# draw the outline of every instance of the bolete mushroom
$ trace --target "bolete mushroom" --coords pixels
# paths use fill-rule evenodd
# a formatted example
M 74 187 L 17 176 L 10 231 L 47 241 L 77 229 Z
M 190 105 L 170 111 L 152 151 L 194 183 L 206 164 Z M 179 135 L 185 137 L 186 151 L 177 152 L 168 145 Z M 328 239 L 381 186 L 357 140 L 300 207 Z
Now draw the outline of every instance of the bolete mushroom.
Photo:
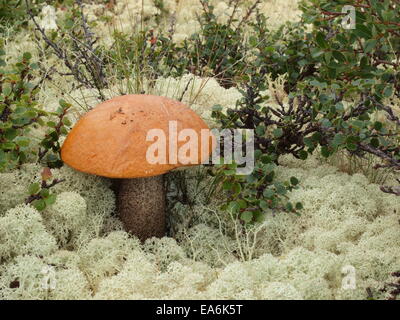
M 119 186 L 117 193 L 117 210 L 126 230 L 144 240 L 153 236 L 160 237 L 164 236 L 166 231 L 164 173 L 181 166 L 199 164 L 208 159 L 212 150 L 212 137 L 205 122 L 194 112 L 182 103 L 163 97 L 148 95 L 126 95 L 113 98 L 100 104 L 83 116 L 71 130 L 62 146 L 61 153 L 62 159 L 65 163 L 79 171 L 111 178 L 118 178 Z

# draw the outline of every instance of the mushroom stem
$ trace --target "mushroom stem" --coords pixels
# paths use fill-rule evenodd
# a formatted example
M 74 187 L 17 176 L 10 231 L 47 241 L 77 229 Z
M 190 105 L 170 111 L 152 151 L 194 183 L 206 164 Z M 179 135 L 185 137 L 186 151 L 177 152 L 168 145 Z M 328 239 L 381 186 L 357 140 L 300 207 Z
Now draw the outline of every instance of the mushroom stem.
M 143 241 L 151 237 L 163 237 L 166 231 L 165 202 L 165 192 L 163 175 L 141 178 L 124 179 L 120 180 L 119 190 L 117 200 L 117 205 L 120 218 L 124 224 L 125 230 L 135 235 Z

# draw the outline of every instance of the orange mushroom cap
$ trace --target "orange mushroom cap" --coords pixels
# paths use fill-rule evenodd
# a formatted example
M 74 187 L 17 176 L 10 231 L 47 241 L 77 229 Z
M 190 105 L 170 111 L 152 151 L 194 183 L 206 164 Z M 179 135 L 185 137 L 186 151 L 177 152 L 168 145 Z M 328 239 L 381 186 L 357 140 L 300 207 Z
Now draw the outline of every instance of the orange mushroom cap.
M 79 171 L 112 178 L 126 178 L 147 177 L 159 175 L 181 166 L 199 164 L 208 159 L 212 151 L 212 135 L 209 136 L 207 144 L 202 144 L 201 129 L 209 129 L 206 123 L 193 111 L 182 103 L 165 97 L 146 95 L 125 95 L 108 100 L 100 104 L 83 116 L 71 130 L 62 146 L 61 153 L 62 160 L 70 166 Z M 170 127 L 170 121 L 176 121 L 177 133 L 184 129 L 193 129 L 197 134 L 197 163 L 184 164 L 178 161 L 174 163 L 169 163 Z M 146 157 L 147 150 L 157 139 L 148 142 L 146 138 L 150 129 L 161 129 L 166 135 L 166 155 L 167 163 L 149 163 Z M 176 141 L 177 150 L 188 141 Z

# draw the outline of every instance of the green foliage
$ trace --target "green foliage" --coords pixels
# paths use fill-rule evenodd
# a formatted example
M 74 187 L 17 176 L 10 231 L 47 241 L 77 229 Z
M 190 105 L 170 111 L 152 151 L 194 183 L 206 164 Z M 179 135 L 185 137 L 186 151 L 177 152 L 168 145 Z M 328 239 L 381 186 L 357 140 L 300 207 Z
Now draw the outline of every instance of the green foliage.
M 289 135 L 295 135 L 295 127 L 289 126 L 286 119 L 281 123 L 271 122 L 268 109 L 260 105 L 264 98 L 260 96 L 260 90 L 265 89 L 263 81 L 259 77 L 253 87 L 250 83 L 246 91 L 242 91 L 244 98 L 238 102 L 236 110 L 229 109 L 226 113 L 216 106 L 213 110 L 212 115 L 224 128 L 238 128 L 253 129 L 255 134 L 255 167 L 252 173 L 246 176 L 236 175 L 236 164 L 222 166 L 222 172 L 219 168 L 216 173 L 217 178 L 228 193 L 226 203 L 222 205 L 222 209 L 235 213 L 246 223 L 262 221 L 267 214 L 274 214 L 280 211 L 284 211 L 299 214 L 302 207 L 301 203 L 292 204 L 288 199 L 288 193 L 297 187 L 299 180 L 294 176 L 289 181 L 281 182 L 275 180 L 275 170 L 280 155 L 293 151 L 286 141 Z M 273 126 L 272 131 L 266 128 Z
M 174 52 L 174 45 L 170 38 L 162 36 L 157 37 L 152 30 L 138 31 L 132 34 L 127 34 L 117 31 L 112 34 L 113 40 L 113 45 L 109 48 L 104 48 L 105 62 L 113 74 L 120 81 L 125 81 L 128 92 L 124 93 L 139 93 L 143 91 L 142 85 L 145 78 L 150 81 L 154 80 L 161 76 L 168 76 L 171 71 L 164 68 L 162 61 Z
M 235 16 L 237 12 L 233 12 L 228 24 L 220 24 L 213 13 L 214 8 L 206 0 L 202 0 L 203 8 L 202 14 L 198 18 L 201 27 L 200 31 L 195 33 L 180 44 L 176 44 L 172 40 L 174 29 L 173 24 L 167 33 L 160 30 L 146 29 L 129 34 L 118 32 L 113 33 L 114 44 L 106 50 L 107 62 L 116 67 L 117 76 L 123 79 L 133 78 L 141 80 L 144 76 L 150 80 L 154 80 L 160 76 L 169 76 L 178 77 L 188 72 L 204 77 L 208 76 L 215 77 L 224 88 L 235 86 L 235 81 L 239 79 L 246 71 L 247 66 L 244 60 L 248 46 L 244 40 L 243 28 L 248 21 L 244 21 L 240 26 L 235 27 L 233 23 L 238 22 Z M 153 0 L 157 8 L 165 15 L 163 1 Z M 137 93 L 141 91 L 137 82 L 134 88 Z
M 15 64 L 7 64 L 4 58 L 4 51 L 0 49 L 0 172 L 10 171 L 25 163 L 35 161 L 40 162 L 47 167 L 55 168 L 63 165 L 60 156 L 60 137 L 67 134 L 71 123 L 66 114 L 71 105 L 63 100 L 60 100 L 60 107 L 54 112 L 45 111 L 39 104 L 37 99 L 40 88 L 40 81 L 35 84 L 35 71 L 39 66 L 32 61 L 32 55 L 28 52 L 24 53 Z M 55 195 L 50 193 L 49 188 L 62 181 L 55 179 L 50 185 L 46 182 L 51 176 L 50 168 L 45 168 L 42 174 L 42 184 L 37 183 L 31 184 L 28 191 L 29 197 L 25 203 L 31 203 L 39 212 L 55 202 Z
M 215 8 L 206 0 L 200 0 L 203 9 L 198 18 L 200 25 L 200 30 L 178 45 L 172 41 L 174 27 L 173 23 L 167 33 L 162 30 L 142 30 L 133 34 L 114 33 L 113 37 L 115 42 L 106 55 L 110 57 L 111 65 L 116 65 L 119 76 L 132 76 L 126 72 L 134 71 L 136 77 L 143 74 L 150 75 L 150 79 L 154 79 L 160 76 L 170 76 L 177 77 L 182 76 L 186 71 L 202 77 L 215 77 L 223 87 L 228 88 L 236 85 L 236 81 L 243 81 L 248 67 L 245 58 L 250 45 L 245 40 L 244 31 L 245 27 L 250 25 L 249 16 L 255 9 L 250 10 L 248 17 L 238 21 L 236 7 L 226 24 L 219 23 L 213 12 Z M 163 1 L 154 0 L 156 7 L 160 9 L 162 16 L 165 12 Z
M 395 18 L 400 15 L 399 8 L 390 1 L 370 2 L 358 7 L 356 17 L 357 21 L 355 29 L 344 30 L 341 24 L 343 1 L 314 1 L 309 4 L 303 3 L 303 22 L 283 27 L 270 37 L 274 39 L 283 38 L 273 46 L 261 47 L 252 72 L 247 83 L 242 84 L 243 99 L 235 108 L 223 112 L 215 107 L 213 117 L 225 128 L 253 129 L 255 133 L 255 147 L 258 153 L 256 164 L 257 170 L 246 179 L 254 179 L 254 175 L 262 174 L 261 183 L 243 182 L 241 177 L 232 178 L 228 175 L 220 181 L 239 200 L 226 203 L 225 208 L 244 212 L 239 216 L 246 222 L 250 222 L 264 211 L 277 206 L 292 187 L 287 183 L 278 187 L 271 176 L 267 184 L 263 179 L 273 172 L 270 162 L 279 163 L 279 157 L 284 154 L 291 154 L 300 159 L 305 159 L 318 149 L 325 158 L 342 149 L 360 157 L 368 152 L 384 160 L 382 166 L 400 170 L 399 118 L 385 99 L 400 95 L 399 75 L 400 25 Z M 275 76 L 288 73 L 289 77 L 285 90 L 288 97 L 288 104 L 277 99 L 277 106 L 266 106 L 267 98 L 260 93 L 266 89 L 264 76 L 267 72 Z M 264 18 L 258 15 L 253 43 L 262 43 L 261 39 L 266 39 Z M 287 203 L 283 207 L 289 211 L 302 208 L 301 204 L 294 205 Z M 383 113 L 388 121 L 383 122 L 374 120 L 379 112 Z M 306 32 L 305 24 L 313 24 L 312 32 Z M 291 182 L 297 185 L 298 180 L 292 177 Z M 284 29 L 291 31 L 284 36 Z M 246 202 L 248 195 L 253 202 Z M 266 168 L 263 159 L 268 159 Z
M 275 171 L 276 165 L 269 156 L 258 152 L 256 155 L 256 166 L 250 175 L 236 175 L 237 164 L 233 164 L 217 166 L 215 171 L 216 179 L 220 181 L 227 197 L 225 202 L 220 208 L 229 212 L 235 217 L 239 218 L 245 223 L 250 223 L 261 222 L 269 214 L 274 214 L 280 211 L 284 211 L 296 213 L 303 208 L 299 202 L 294 205 L 289 201 L 287 194 L 296 187 L 299 182 L 294 176 L 288 181 L 283 183 L 275 181 Z
M 45 52 L 53 53 L 59 59 L 64 63 L 65 67 L 69 69 L 70 73 L 79 84 L 88 88 L 96 89 L 101 100 L 106 100 L 102 90 L 107 86 L 108 82 L 104 70 L 104 59 L 99 51 L 100 47 L 96 44 L 97 40 L 90 28 L 94 24 L 88 22 L 83 11 L 83 1 L 76 1 L 68 7 L 67 11 L 57 23 L 58 28 L 50 33 L 43 28 L 34 14 L 31 7 L 28 8 L 28 13 L 32 21 L 36 28 L 37 34 L 45 42 L 47 47 L 42 49 Z M 51 51 L 46 51 L 49 46 Z
M 50 114 L 55 117 L 56 121 L 49 120 L 45 124 L 47 132 L 43 138 L 40 143 L 40 147 L 38 155 L 39 157 L 39 161 L 43 159 L 47 166 L 51 168 L 56 168 L 62 166 L 62 162 L 59 154 L 61 149 L 60 140 L 60 136 L 66 136 L 71 126 L 71 122 L 67 116 L 67 111 L 71 108 L 71 104 L 66 102 L 65 100 L 61 99 L 59 102 L 59 106 L 57 110 Z
M 37 182 L 31 184 L 28 188 L 29 197 L 25 200 L 26 204 L 30 203 L 39 211 L 43 211 L 46 207 L 51 205 L 55 202 L 56 198 L 55 194 L 50 192 L 50 188 L 63 181 L 64 180 L 55 179 L 50 183 L 47 182 L 52 178 L 52 173 L 50 168 L 45 167 L 41 174 L 41 183 Z
M 354 29 L 344 29 L 341 23 L 342 15 L 338 15 L 344 5 L 344 1 L 312 1 L 310 5 L 303 3 L 304 23 L 313 23 L 313 31 L 309 35 L 312 46 L 309 62 L 317 67 L 316 72 L 299 86 L 301 93 L 309 99 L 313 99 L 313 122 L 321 126 L 321 136 L 317 139 L 307 141 L 311 152 L 319 143 L 323 156 L 329 156 L 342 147 L 353 153 L 372 153 L 390 162 L 394 168 L 399 168 L 400 153 L 398 142 L 400 121 L 385 99 L 400 95 L 399 69 L 400 25 L 396 19 L 400 13 L 399 8 L 390 1 L 365 1 L 356 5 L 356 21 Z M 377 112 L 383 112 L 389 121 L 385 123 L 373 120 Z M 353 101 L 348 109 L 344 109 L 345 101 Z
M 241 27 L 234 27 L 232 23 L 236 21 L 235 10 L 226 24 L 218 23 L 213 12 L 213 6 L 206 1 L 201 1 L 204 9 L 202 15 L 198 18 L 202 29 L 197 33 L 192 35 L 189 40 L 185 42 L 183 46 L 180 50 L 188 60 L 186 65 L 195 66 L 194 73 L 203 76 L 214 76 L 222 86 L 227 88 L 234 85 L 235 76 L 244 72 L 246 67 L 244 59 L 247 49 L 243 40 L 243 36 Z
M 278 30 L 272 32 L 267 29 L 267 21 L 264 15 L 257 14 L 255 22 L 251 24 L 253 31 L 250 40 L 251 49 L 257 49 L 258 53 L 254 62 L 251 73 L 253 75 L 259 72 L 263 74 L 271 74 L 274 79 L 280 75 L 284 74 L 288 74 L 288 80 L 285 89 L 287 93 L 296 87 L 297 83 L 315 71 L 315 66 L 307 61 L 310 49 L 310 44 L 307 40 L 307 35 L 304 26 L 301 22 L 283 24 Z
M 38 104 L 37 97 L 39 89 L 39 84 L 34 84 L 34 71 L 38 68 L 37 64 L 31 61 L 31 54 L 27 51 L 14 65 L 9 65 L 1 57 L 4 56 L 4 51 L 0 51 L 0 88 L 0 172 L 11 170 L 26 162 L 36 159 L 36 161 L 44 161 L 47 166 L 54 167 L 60 166 L 60 159 L 58 153 L 60 149 L 59 138 L 67 133 L 67 129 L 70 123 L 65 114 L 70 107 L 70 105 L 64 101 L 60 101 L 60 108 L 55 112 L 47 112 Z M 41 137 L 34 134 L 40 127 L 44 127 L 44 135 Z
M 24 9 L 22 5 L 20 4 L 24 1 L 18 0 L 1 0 L 0 3 L 0 19 L 3 23 L 7 22 L 13 18 L 17 20 L 22 18 L 24 13 Z
M 343 5 L 353 2 L 316 0 L 302 3 L 303 16 L 301 22 L 289 23 L 274 31 L 268 30 L 266 18 L 252 5 L 242 20 L 237 19 L 235 8 L 226 23 L 220 23 L 214 13 L 214 7 L 206 0 L 201 0 L 202 14 L 198 17 L 201 29 L 180 44 L 172 43 L 172 35 L 147 31 L 134 36 L 114 34 L 115 44 L 110 52 L 111 62 L 117 61 L 117 69 L 122 78 L 128 79 L 132 69 L 136 76 L 145 72 L 145 64 L 151 70 L 149 78 L 153 80 L 160 76 L 180 76 L 189 71 L 199 76 L 213 76 L 225 89 L 236 85 L 244 97 L 234 109 L 223 112 L 216 106 L 212 115 L 223 128 L 253 129 L 255 133 L 255 146 L 258 153 L 255 166 L 261 171 L 249 177 L 236 177 L 233 173 L 235 168 L 217 167 L 214 173 L 229 195 L 224 209 L 234 208 L 245 222 L 259 221 L 267 209 L 279 209 L 296 212 L 301 209 L 301 204 L 287 204 L 287 193 L 294 186 L 288 181 L 281 187 L 277 187 L 275 179 L 267 179 L 273 170 L 270 163 L 262 163 L 266 156 L 277 166 L 281 155 L 290 154 L 303 160 L 317 150 L 326 158 L 341 150 L 362 158 L 367 152 L 384 160 L 384 166 L 396 169 L 400 167 L 399 131 L 400 120 L 385 100 L 395 96 L 399 97 L 399 24 L 396 19 L 400 10 L 390 1 L 371 2 L 363 1 L 356 5 L 356 29 L 345 29 L 341 22 Z M 274 79 L 287 74 L 284 92 L 288 97 L 287 103 L 277 100 L 277 106 L 265 105 L 272 98 L 261 94 L 267 89 L 266 80 L 267 73 Z M 383 113 L 388 121 L 376 121 L 378 113 Z M 268 193 L 274 192 L 271 199 L 265 198 L 264 189 Z M 254 57 L 249 64 L 248 59 L 251 53 Z
M 27 14 L 26 0 L 0 0 L 0 33 L 4 31 L 4 27 L 8 25 L 12 25 L 14 29 L 18 29 L 22 26 L 26 25 L 28 18 Z M 39 14 L 42 7 L 47 4 L 56 5 L 65 4 L 69 4 L 74 0 L 28 0 L 28 4 L 30 5 L 32 11 L 35 15 Z

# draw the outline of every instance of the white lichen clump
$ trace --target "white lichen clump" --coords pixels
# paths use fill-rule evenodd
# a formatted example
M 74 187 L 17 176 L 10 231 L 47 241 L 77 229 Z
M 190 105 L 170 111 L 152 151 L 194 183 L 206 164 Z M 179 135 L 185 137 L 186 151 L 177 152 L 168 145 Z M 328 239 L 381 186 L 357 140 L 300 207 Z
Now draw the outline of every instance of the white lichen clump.
M 56 21 L 57 17 L 55 8 L 53 6 L 47 5 L 42 8 L 42 10 L 41 14 L 42 18 L 40 22 L 40 26 L 45 30 L 55 30 L 57 29 L 57 25 Z
M 56 250 L 57 248 L 55 240 L 53 236 L 47 232 L 42 222 L 42 218 L 38 211 L 28 206 L 21 205 L 7 211 L 5 215 L 0 218 L 0 261 L 4 260 L 8 260 L 20 255 L 25 255 L 44 256 L 49 254 Z
M 120 229 L 119 225 L 111 223 L 114 206 L 113 197 L 106 201 L 104 195 L 112 192 L 104 180 L 64 168 L 54 173 L 67 175 L 69 182 L 57 186 L 59 193 L 56 203 L 41 213 L 27 205 L 8 208 L 14 202 L 2 200 L 3 213 L 0 218 L 0 249 L 1 269 L 0 293 L 2 299 L 145 299 L 355 299 L 367 298 L 366 288 L 370 288 L 378 298 L 385 296 L 379 290 L 390 277 L 390 273 L 400 269 L 400 226 L 398 222 L 399 202 L 395 196 L 381 193 L 377 185 L 370 184 L 364 176 L 358 174 L 351 176 L 338 172 L 336 168 L 320 164 L 315 171 L 316 159 L 303 162 L 286 156 L 277 178 L 284 179 L 293 175 L 302 177 L 301 187 L 290 194 L 292 201 L 302 201 L 305 207 L 300 217 L 284 213 L 274 216 L 268 215 L 264 223 L 247 238 L 243 236 L 235 237 L 235 223 L 211 204 L 203 205 L 202 195 L 192 206 L 181 204 L 173 210 L 174 221 L 182 221 L 177 237 L 178 242 L 172 238 L 150 239 L 143 244 Z M 28 166 L 18 174 L 1 174 L 7 178 L 9 189 L 35 179 L 35 166 Z M 354 269 L 355 290 L 342 287 L 347 275 L 342 272 L 347 265 Z M 191 194 L 197 194 L 199 187 L 194 175 L 186 181 Z M 178 216 L 191 217 L 192 226 Z M 50 280 L 56 283 L 54 288 L 50 286 Z

